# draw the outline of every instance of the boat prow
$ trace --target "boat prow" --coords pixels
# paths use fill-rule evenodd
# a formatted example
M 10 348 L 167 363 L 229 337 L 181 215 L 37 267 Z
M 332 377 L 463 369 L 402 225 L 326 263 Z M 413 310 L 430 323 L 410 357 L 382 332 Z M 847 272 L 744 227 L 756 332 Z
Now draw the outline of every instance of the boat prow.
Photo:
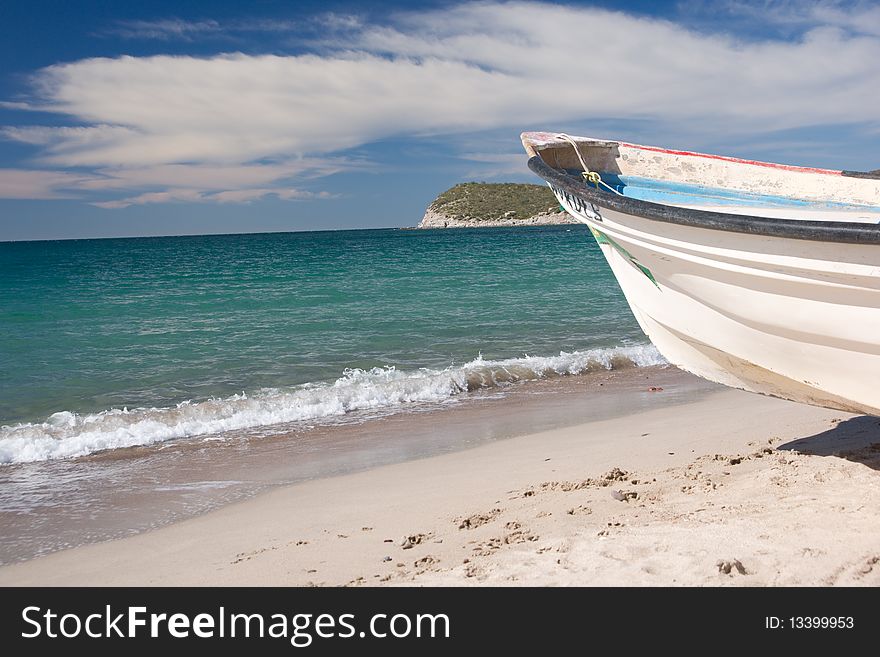
M 553 133 L 523 133 L 530 168 L 550 185 L 565 210 L 591 228 L 641 328 L 670 362 L 697 375 L 732 387 L 854 413 L 880 414 L 880 174 L 799 167 Z

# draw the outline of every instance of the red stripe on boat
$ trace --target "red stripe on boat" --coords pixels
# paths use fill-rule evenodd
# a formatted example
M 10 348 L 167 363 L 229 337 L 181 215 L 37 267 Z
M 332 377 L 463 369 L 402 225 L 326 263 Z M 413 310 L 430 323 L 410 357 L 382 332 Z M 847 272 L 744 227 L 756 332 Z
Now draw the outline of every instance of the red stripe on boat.
M 765 167 L 792 171 L 797 172 L 806 172 L 838 176 L 842 175 L 842 171 L 819 168 L 797 166 L 765 162 L 740 158 L 686 151 L 674 150 L 657 147 L 648 146 L 618 141 L 617 143 L 628 147 L 670 154 L 699 157 Z

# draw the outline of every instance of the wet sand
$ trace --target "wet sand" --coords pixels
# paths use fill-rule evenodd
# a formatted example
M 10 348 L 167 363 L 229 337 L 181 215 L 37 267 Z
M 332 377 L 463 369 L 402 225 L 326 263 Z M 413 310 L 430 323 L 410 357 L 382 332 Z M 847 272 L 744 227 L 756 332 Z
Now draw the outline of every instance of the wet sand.
M 0 467 L 0 565 L 20 561 L 64 549 L 129 536 L 177 522 L 281 486 L 469 448 L 494 440 L 621 415 L 663 405 L 682 403 L 715 389 L 712 385 L 669 367 L 631 368 L 538 381 L 464 395 L 444 403 L 413 405 L 411 411 L 375 417 L 367 413 L 351 413 L 334 426 L 289 425 L 256 430 L 165 443 L 150 447 L 112 450 L 77 459 Z M 664 387 L 662 398 L 647 391 L 652 385 Z
M 526 388 L 503 399 L 385 420 L 372 426 L 377 443 L 366 449 L 357 464 L 294 483 L 134 536 L 78 547 L 0 568 L 0 584 L 224 585 L 819 585 L 880 583 L 880 547 L 876 539 L 876 509 L 880 508 L 880 421 L 707 386 L 680 375 L 667 386 L 636 378 L 608 393 L 605 413 L 595 386 L 531 394 Z M 393 437 L 397 421 L 414 440 L 405 444 L 389 442 L 386 457 L 377 456 L 382 434 Z M 351 440 L 363 439 L 366 425 L 349 427 Z M 417 440 L 416 419 L 427 438 Z M 351 444 L 337 452 L 351 454 Z

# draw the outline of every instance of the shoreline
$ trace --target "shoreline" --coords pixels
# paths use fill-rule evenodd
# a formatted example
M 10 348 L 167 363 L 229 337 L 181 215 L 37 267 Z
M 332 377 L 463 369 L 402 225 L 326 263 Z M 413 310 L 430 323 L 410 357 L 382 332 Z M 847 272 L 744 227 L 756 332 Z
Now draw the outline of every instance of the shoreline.
M 0 585 L 459 585 L 672 584 L 731 585 L 880 584 L 880 557 L 871 538 L 880 489 L 878 480 L 880 421 L 734 391 L 719 389 L 684 404 L 661 404 L 643 411 L 490 441 L 466 449 L 283 486 L 246 500 L 136 536 L 84 546 L 0 568 Z M 491 422 L 504 419 L 490 403 L 480 410 Z
M 542 213 L 523 218 L 503 217 L 492 219 L 480 219 L 452 217 L 429 208 L 420 222 L 413 229 L 419 230 L 432 229 L 477 228 L 514 227 L 537 227 L 583 225 L 582 223 L 565 212 Z
M 4 529 L 0 549 L 0 566 L 87 544 L 130 536 L 202 514 L 282 486 L 465 449 L 493 440 L 627 414 L 635 409 L 684 402 L 715 387 L 669 366 L 652 366 L 543 379 L 472 392 L 439 403 L 419 404 L 393 414 L 350 413 L 341 424 L 289 428 L 268 427 L 270 434 L 233 433 L 205 439 L 189 438 L 155 445 L 107 450 L 78 458 L 4 466 L 0 471 L 0 524 Z M 662 398 L 646 391 L 653 385 L 664 387 Z

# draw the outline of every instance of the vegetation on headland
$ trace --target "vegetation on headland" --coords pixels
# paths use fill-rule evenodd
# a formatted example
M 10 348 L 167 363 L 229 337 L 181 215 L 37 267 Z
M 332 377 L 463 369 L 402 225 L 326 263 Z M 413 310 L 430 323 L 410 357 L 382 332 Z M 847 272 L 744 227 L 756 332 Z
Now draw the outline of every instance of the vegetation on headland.
M 547 186 L 534 184 L 468 182 L 455 185 L 438 196 L 428 208 L 420 227 L 441 227 L 485 225 L 507 225 L 553 223 L 567 223 L 571 221 L 566 214 L 560 212 L 558 201 Z

